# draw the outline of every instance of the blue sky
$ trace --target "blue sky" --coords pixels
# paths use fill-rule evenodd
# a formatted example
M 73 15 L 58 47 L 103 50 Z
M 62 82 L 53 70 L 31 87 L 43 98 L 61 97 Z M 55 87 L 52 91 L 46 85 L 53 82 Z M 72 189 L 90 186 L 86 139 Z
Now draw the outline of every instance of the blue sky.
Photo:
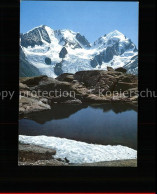
M 121 32 L 132 40 L 138 48 L 138 2 L 116 2 L 112 1 L 108 2 L 98 1 L 22 1 L 20 9 L 20 32 L 24 33 L 31 29 L 35 27 L 43 24 L 48 26 L 55 30 L 60 29 L 69 29 L 74 31 L 79 32 L 87 38 L 89 42 L 93 42 L 101 36 L 115 30 L 117 30 Z

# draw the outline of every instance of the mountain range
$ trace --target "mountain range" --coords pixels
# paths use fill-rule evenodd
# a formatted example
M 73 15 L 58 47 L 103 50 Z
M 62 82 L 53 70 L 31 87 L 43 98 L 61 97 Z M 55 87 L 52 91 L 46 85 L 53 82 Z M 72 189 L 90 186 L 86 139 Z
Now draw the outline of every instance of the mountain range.
M 107 66 L 114 68 L 122 67 L 126 69 L 128 73 L 138 75 L 138 51 L 135 44 L 128 38 L 120 32 L 116 30 L 102 36 L 92 44 L 81 34 L 67 29 L 63 30 L 54 30 L 47 26 L 43 25 L 30 30 L 26 33 L 20 33 L 20 77 L 28 77 L 42 75 L 46 75 L 50 77 L 56 77 L 63 73 L 76 73 L 77 71 L 94 70 L 106 70 Z

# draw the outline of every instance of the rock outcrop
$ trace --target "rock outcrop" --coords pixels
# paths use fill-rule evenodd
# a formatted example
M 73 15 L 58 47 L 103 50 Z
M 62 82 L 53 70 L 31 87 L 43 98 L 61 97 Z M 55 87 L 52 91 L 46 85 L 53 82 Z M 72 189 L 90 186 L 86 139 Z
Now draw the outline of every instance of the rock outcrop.
M 47 42 L 50 43 L 51 43 L 51 41 L 47 32 L 45 29 L 45 26 L 44 25 L 37 28 L 32 29 L 34 30 L 27 32 L 29 33 L 22 34 L 20 35 L 21 41 L 21 46 L 28 48 L 27 47 L 29 46 L 34 47 L 36 45 L 42 45 L 43 43 L 42 39 Z
M 62 63 L 60 62 L 61 63 L 57 63 L 54 68 L 54 71 L 57 76 L 62 74 L 63 72 L 62 67 Z
M 39 146 L 33 145 L 19 144 L 19 160 L 22 161 L 30 161 L 34 160 L 32 161 L 43 160 L 47 160 L 52 159 L 52 156 L 56 154 L 56 150 L 47 148 L 44 148 Z
M 41 74 L 37 68 L 28 62 L 28 60 L 27 60 L 25 55 L 20 45 L 20 72 L 19 72 L 21 77 L 30 77 L 37 76 L 41 75 Z
M 115 71 L 122 72 L 122 73 L 126 73 L 128 71 L 124 68 L 122 67 L 118 67 L 120 68 L 115 69 Z
M 41 80 L 47 77 L 45 76 L 36 76 L 38 77 L 33 77 L 21 78 L 20 80 L 19 87 L 20 91 L 19 102 L 19 114 L 27 114 L 29 113 L 42 111 L 46 110 L 50 110 L 51 108 L 49 104 L 48 105 L 48 100 L 49 99 L 45 98 L 40 97 L 34 90 L 34 94 L 32 88 L 36 85 L 38 85 Z
M 87 39 L 81 34 L 68 29 L 62 30 L 54 30 L 47 26 L 43 25 L 32 29 L 26 33 L 20 33 L 20 45 L 22 52 L 20 52 L 20 77 L 34 76 L 41 75 L 46 75 L 54 78 L 59 75 L 63 73 L 75 73 L 81 70 L 103 70 L 106 68 L 106 64 L 114 69 L 120 66 L 125 68 L 128 73 L 136 75 L 138 74 L 138 51 L 135 44 L 132 41 L 119 31 L 115 30 L 103 36 L 96 40 L 93 44 L 89 43 Z M 25 59 L 22 58 L 23 53 L 26 55 Z
M 63 166 L 68 165 L 68 162 L 65 157 L 65 159 L 64 161 L 59 159 L 55 159 L 54 156 L 56 154 L 56 150 L 54 149 L 46 148 L 39 146 L 38 146 L 31 144 L 25 144 L 19 143 L 18 158 L 18 165 L 21 166 Z
M 111 67 L 107 66 L 107 70 L 109 71 L 113 71 L 115 70 Z
M 24 78 L 20 78 L 20 95 L 21 93 L 20 102 L 20 114 L 24 114 L 51 109 L 54 103 L 59 103 L 78 104 L 86 102 L 93 103 L 100 102 L 104 103 L 105 102 L 122 102 L 137 103 L 137 93 L 138 81 L 137 76 L 133 75 L 121 71 L 115 71 L 111 69 L 107 71 L 102 70 L 86 71 L 80 71 L 74 74 L 69 74 L 67 73 L 59 75 L 56 79 L 45 76 L 41 76 Z
M 45 60 L 45 62 L 47 65 L 51 65 L 51 59 L 48 57 L 46 57 Z
M 19 109 L 19 113 L 21 114 L 25 114 L 35 112 L 47 110 L 51 109 L 50 106 L 50 105 L 44 103 L 43 101 L 47 101 L 47 99 L 42 99 L 41 101 L 41 99 L 37 97 L 38 98 L 34 98 L 30 96 L 29 97 L 21 96 L 20 98 Z
M 67 73 L 63 73 L 65 74 L 62 74 L 56 78 L 58 81 L 72 82 L 74 79 L 74 74 Z
M 59 54 L 60 59 L 61 58 L 65 58 L 66 54 L 68 53 L 66 48 L 64 47 L 63 47 Z
M 76 39 L 84 46 L 88 48 L 92 47 L 91 46 L 87 39 L 79 33 L 76 34 Z

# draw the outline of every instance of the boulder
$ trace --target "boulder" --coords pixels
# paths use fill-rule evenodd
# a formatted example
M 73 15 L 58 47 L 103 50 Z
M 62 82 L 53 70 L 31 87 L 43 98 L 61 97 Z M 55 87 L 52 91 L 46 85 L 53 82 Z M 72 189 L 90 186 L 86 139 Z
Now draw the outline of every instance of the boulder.
M 28 87 L 32 87 L 39 84 L 39 82 L 46 79 L 48 77 L 45 75 L 40 75 L 42 76 L 30 77 L 26 77 L 20 78 L 20 82 L 23 84 L 27 85 Z
M 126 73 L 127 71 L 125 68 L 121 67 L 117 68 L 116 67 L 115 71 L 122 72 L 122 73 Z
M 31 87 L 31 90 L 40 91 L 48 91 L 46 92 L 54 91 L 55 89 L 59 91 L 61 90 L 66 91 L 70 91 L 71 89 L 71 83 L 67 82 L 59 81 L 58 80 L 53 78 L 48 77 L 45 79 L 41 80 L 38 84 L 33 87 Z
M 28 86 L 26 84 L 20 83 L 19 82 L 19 86 L 20 90 L 30 90 Z
M 74 79 L 74 74 L 66 73 L 62 73 L 64 74 L 59 75 L 56 79 L 59 81 L 72 82 Z
M 115 70 L 111 67 L 107 66 L 107 70 L 109 71 L 113 71 Z
M 45 148 L 39 146 L 33 145 L 22 144 L 20 143 L 18 148 L 19 150 L 19 161 L 30 161 L 47 160 L 52 159 L 52 156 L 56 154 L 56 150 L 55 149 Z
M 82 71 L 75 73 L 74 78 L 75 79 L 79 81 L 79 82 L 83 82 L 86 87 L 92 89 L 94 93 L 99 93 L 99 90 L 103 89 L 104 94 L 107 91 L 113 91 L 114 87 L 117 82 L 116 75 L 112 74 L 108 74 L 108 72 L 106 71 L 100 70 L 96 70 L 94 71 Z
M 41 101 L 39 100 L 41 99 L 37 99 L 29 97 L 22 96 L 20 99 L 19 108 L 19 114 L 26 114 L 36 112 L 48 110 L 52 109 L 50 107 L 50 105 L 46 104 Z
M 75 100 L 68 100 L 63 103 L 70 104 L 82 104 L 81 100 L 77 99 L 73 99 Z

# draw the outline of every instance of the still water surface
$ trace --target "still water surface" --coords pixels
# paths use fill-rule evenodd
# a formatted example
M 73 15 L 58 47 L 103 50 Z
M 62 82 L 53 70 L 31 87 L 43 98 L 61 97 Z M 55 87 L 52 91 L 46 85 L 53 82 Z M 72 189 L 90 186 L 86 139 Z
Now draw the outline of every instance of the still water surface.
M 57 104 L 53 106 L 51 110 L 43 112 L 31 114 L 26 118 L 21 118 L 19 121 L 19 135 L 25 135 L 34 136 L 41 135 L 52 136 L 71 139 L 85 142 L 89 143 L 93 143 L 107 145 L 123 145 L 137 150 L 137 109 L 129 105 L 123 104 L 102 104 L 86 105 L 88 104 L 79 105 Z

